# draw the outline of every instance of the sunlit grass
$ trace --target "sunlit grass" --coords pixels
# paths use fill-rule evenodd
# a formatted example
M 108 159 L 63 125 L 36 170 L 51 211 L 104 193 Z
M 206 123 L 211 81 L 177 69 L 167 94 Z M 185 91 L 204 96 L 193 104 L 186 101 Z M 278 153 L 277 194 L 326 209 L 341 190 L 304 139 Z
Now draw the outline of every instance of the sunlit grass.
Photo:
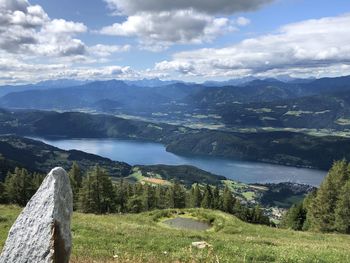
M 108 215 L 100 216 L 89 214 L 74 213 L 72 227 L 73 239 L 73 245 L 72 262 L 80 263 L 85 262 L 350 262 L 350 236 L 333 234 L 326 234 L 306 232 L 298 232 L 276 229 L 264 226 L 247 224 L 230 215 L 221 212 L 201 209 L 188 209 L 184 210 L 173 210 L 156 211 L 139 214 L 115 215 Z M 196 231 L 180 230 L 164 227 L 159 222 L 162 218 L 172 215 L 174 211 L 198 218 L 212 223 L 213 227 L 207 231 Z M 20 211 L 19 207 L 7 206 L 0 206 L 0 247 L 2 247 L 6 238 L 8 230 Z M 213 246 L 210 248 L 200 250 L 190 246 L 193 241 L 205 241 Z

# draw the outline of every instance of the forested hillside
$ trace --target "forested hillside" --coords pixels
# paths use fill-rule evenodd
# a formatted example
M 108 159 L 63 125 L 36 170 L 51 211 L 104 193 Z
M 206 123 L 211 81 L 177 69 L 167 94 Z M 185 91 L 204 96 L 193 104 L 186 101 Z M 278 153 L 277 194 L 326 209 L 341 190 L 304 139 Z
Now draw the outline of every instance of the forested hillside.
M 74 112 L 67 112 L 63 113 L 40 111 L 23 111 L 11 112 L 3 110 L 0 113 L 0 133 L 5 134 L 14 134 L 22 136 L 33 136 L 67 138 L 116 138 L 160 142 L 165 145 L 168 151 L 180 154 L 186 154 L 223 157 L 243 160 L 267 162 L 295 166 L 319 168 L 326 170 L 330 168 L 334 160 L 349 158 L 350 139 L 342 137 L 330 136 L 319 137 L 293 132 L 252 132 L 248 133 L 238 132 L 228 132 L 204 129 L 193 129 L 181 126 L 124 119 L 108 115 L 98 115 Z

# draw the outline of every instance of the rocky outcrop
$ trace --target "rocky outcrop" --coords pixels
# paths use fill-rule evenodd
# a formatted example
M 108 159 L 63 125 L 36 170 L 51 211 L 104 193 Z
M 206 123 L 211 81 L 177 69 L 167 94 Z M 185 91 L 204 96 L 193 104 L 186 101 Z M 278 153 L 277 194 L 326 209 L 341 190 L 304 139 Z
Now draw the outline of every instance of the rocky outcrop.
M 6 242 L 0 258 L 0 263 L 41 263 L 39 262 L 48 263 L 68 263 L 72 246 L 71 237 L 70 224 L 73 207 L 73 201 L 72 192 L 69 179 L 66 172 L 63 168 L 54 168 L 47 176 L 38 190 L 28 203 L 11 228 Z

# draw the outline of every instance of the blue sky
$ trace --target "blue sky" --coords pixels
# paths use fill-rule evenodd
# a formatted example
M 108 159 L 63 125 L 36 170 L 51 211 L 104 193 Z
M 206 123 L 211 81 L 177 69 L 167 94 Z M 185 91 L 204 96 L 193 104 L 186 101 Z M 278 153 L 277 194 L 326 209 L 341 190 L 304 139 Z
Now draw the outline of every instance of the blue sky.
M 47 79 L 69 78 L 84 79 L 134 79 L 158 77 L 164 79 L 181 79 L 191 81 L 219 80 L 249 76 L 270 77 L 281 75 L 290 75 L 296 77 L 317 77 L 346 75 L 350 73 L 350 1 L 344 0 L 323 1 L 308 0 L 169 0 L 37 0 L 0 0 L 0 77 L 1 84 L 34 82 Z

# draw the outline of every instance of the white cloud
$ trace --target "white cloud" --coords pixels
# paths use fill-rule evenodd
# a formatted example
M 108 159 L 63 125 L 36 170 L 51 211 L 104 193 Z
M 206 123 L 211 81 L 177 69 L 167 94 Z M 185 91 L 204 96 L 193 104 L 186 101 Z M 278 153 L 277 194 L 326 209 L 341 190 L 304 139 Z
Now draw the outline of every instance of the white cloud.
M 142 13 L 135 15 L 129 16 L 125 22 L 121 23 L 116 23 L 110 26 L 105 27 L 101 29 L 101 33 L 108 35 L 133 37 L 134 36 L 140 38 L 142 44 L 149 47 L 153 47 L 156 45 L 160 45 L 166 47 L 172 44 L 177 43 L 181 44 L 196 43 L 197 44 L 210 41 L 218 35 L 234 29 L 228 18 L 216 18 L 203 14 L 196 13 L 191 10 L 186 10 L 184 11 L 153 13 Z
M 80 33 L 83 33 L 87 31 L 87 27 L 82 23 L 73 22 L 71 21 L 67 21 L 63 19 L 54 19 L 45 24 L 42 30 L 44 33 L 53 34 L 67 34 L 72 35 Z
M 17 10 L 22 11 L 26 11 L 26 9 L 28 6 L 29 5 L 27 0 L 19 0 L 15 1 L 11 0 L 0 0 L 0 9 L 3 10 L 15 11 Z
M 127 15 L 131 15 L 136 14 L 140 12 L 167 12 L 183 10 L 194 10 L 198 12 L 213 15 L 217 15 L 226 14 L 230 15 L 238 12 L 242 12 L 255 10 L 261 7 L 266 4 L 273 2 L 273 0 L 201 0 L 105 0 L 105 1 L 111 9 L 117 13 Z
M 232 19 L 227 16 L 238 12 L 254 10 L 259 8 L 264 5 L 274 0 L 218 0 L 214 1 L 210 0 L 179 0 L 175 1 L 171 0 L 130 0 L 126 1 L 122 0 L 104 0 L 114 13 L 126 17 L 126 21 L 112 24 L 101 29 L 99 33 L 113 36 L 136 37 L 144 49 L 149 49 L 157 51 L 168 47 L 174 44 L 200 44 L 213 41 L 218 36 L 234 30 L 238 30 L 237 27 L 244 26 L 250 23 L 250 20 L 244 17 L 240 17 L 236 19 Z
M 37 5 L 33 6 L 28 6 L 26 11 L 25 12 L 18 10 L 13 11 L 15 12 L 9 13 L 7 15 L 9 21 L 8 21 L 10 25 L 20 25 L 24 27 L 35 27 L 43 25 L 48 19 L 47 15 L 41 7 Z
M 0 83 L 25 82 L 34 82 L 40 80 L 54 78 L 67 77 L 88 78 L 88 75 L 113 78 L 119 75 L 128 76 L 134 74 L 128 67 L 108 66 L 100 66 L 104 63 L 109 62 L 108 57 L 114 53 L 119 52 L 125 52 L 131 49 L 129 45 L 117 46 L 119 45 L 105 45 L 99 44 L 89 47 L 83 41 L 78 38 L 78 35 L 88 32 L 88 28 L 82 23 L 64 20 L 65 19 L 51 19 L 41 6 L 37 5 L 32 5 L 26 0 L 0 0 L 0 68 L 1 72 Z M 98 69 L 89 69 L 93 65 Z
M 2 73 L 0 77 L 0 84 L 23 83 L 33 83 L 44 80 L 67 78 L 71 78 L 83 80 L 89 79 L 98 80 L 102 80 L 114 78 L 129 79 L 137 78 L 141 75 L 129 67 L 115 66 L 96 66 L 93 68 L 86 66 L 72 67 L 71 65 L 64 63 L 53 63 L 49 64 L 43 63 L 37 63 L 33 64 L 25 62 L 21 59 L 17 59 L 13 54 L 6 57 L 2 56 L 0 51 L 0 69 Z
M 230 77 L 241 75 L 265 75 L 288 74 L 312 75 L 323 74 L 329 69 L 333 69 L 337 68 L 341 70 L 347 67 L 350 63 L 350 14 L 336 17 L 328 17 L 316 20 L 309 20 L 287 25 L 280 28 L 277 33 L 265 35 L 255 38 L 247 39 L 237 44 L 225 48 L 213 49 L 202 49 L 186 52 L 181 52 L 174 55 L 172 60 L 159 62 L 154 69 L 169 72 L 179 72 L 182 74 L 188 74 L 183 71 L 183 64 L 187 68 L 191 68 L 191 74 L 195 74 L 209 78 L 221 76 Z
M 88 49 L 91 53 L 100 57 L 107 57 L 114 53 L 125 52 L 129 51 L 131 48 L 131 46 L 129 45 L 121 45 L 123 46 L 115 45 L 109 45 L 97 44 L 97 45 L 89 47 Z
M 251 21 L 247 18 L 245 17 L 240 16 L 242 17 L 238 17 L 236 20 L 236 23 L 241 26 L 246 26 L 246 25 L 250 24 Z
M 54 56 L 52 57 L 83 55 L 86 48 L 83 42 L 73 37 L 77 34 L 82 33 L 87 31 L 86 25 L 61 19 L 50 19 L 40 5 L 30 5 L 28 1 L 24 0 L 0 0 L 0 49 L 10 53 L 15 53 L 30 56 Z

